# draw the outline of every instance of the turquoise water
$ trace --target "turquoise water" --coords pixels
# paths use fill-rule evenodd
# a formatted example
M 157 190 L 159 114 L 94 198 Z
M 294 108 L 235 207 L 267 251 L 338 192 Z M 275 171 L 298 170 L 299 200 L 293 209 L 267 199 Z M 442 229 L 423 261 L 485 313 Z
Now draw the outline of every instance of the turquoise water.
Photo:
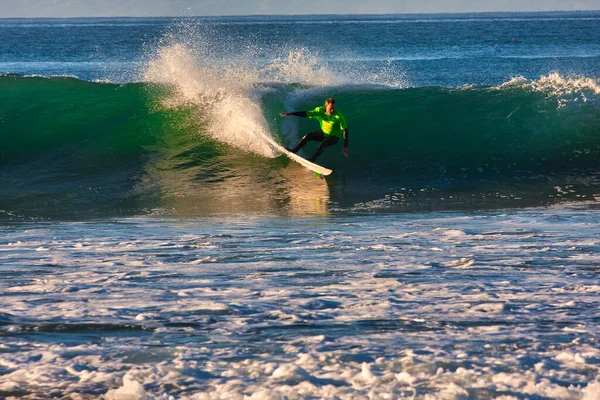
M 599 12 L 575 13 L 266 17 L 167 19 L 0 19 L 0 397 L 141 399 L 260 398 L 596 399 L 600 388 L 598 335 L 599 245 L 596 216 L 599 193 Z M 340 146 L 328 149 L 318 161 L 335 172 L 322 180 L 279 154 L 272 143 L 290 145 L 316 126 L 312 120 L 279 117 L 279 111 L 311 109 L 333 95 L 349 123 L 350 159 L 343 158 Z

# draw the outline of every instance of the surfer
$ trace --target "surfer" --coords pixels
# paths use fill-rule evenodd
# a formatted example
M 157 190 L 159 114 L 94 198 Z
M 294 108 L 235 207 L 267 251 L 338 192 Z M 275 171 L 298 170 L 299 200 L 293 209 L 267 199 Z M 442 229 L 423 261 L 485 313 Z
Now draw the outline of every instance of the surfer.
M 332 98 L 327 98 L 323 106 L 310 111 L 287 112 L 279 113 L 283 117 L 293 116 L 310 118 L 319 120 L 321 129 L 310 133 L 306 134 L 294 148 L 288 150 L 293 153 L 297 153 L 308 141 L 320 141 L 317 151 L 308 161 L 314 162 L 326 147 L 334 145 L 338 142 L 340 137 L 343 137 L 344 141 L 342 152 L 348 158 L 348 134 L 346 121 L 342 113 L 335 108 L 335 100 Z

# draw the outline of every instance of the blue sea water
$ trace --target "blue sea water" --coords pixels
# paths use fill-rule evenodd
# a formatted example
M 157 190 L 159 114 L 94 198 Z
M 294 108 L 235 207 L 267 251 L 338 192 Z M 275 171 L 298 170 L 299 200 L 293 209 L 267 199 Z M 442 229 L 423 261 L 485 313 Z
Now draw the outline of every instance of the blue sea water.
M 0 398 L 151 399 L 415 398 L 420 399 L 600 399 L 599 295 L 600 235 L 597 222 L 600 162 L 600 39 L 599 12 L 422 15 L 276 16 L 185 18 L 0 19 Z M 349 123 L 351 157 L 344 159 L 338 146 L 327 150 L 318 161 L 335 172 L 323 180 L 280 155 L 272 143 L 291 145 L 314 127 L 314 121 L 279 117 L 279 112 L 314 107 L 333 95 Z

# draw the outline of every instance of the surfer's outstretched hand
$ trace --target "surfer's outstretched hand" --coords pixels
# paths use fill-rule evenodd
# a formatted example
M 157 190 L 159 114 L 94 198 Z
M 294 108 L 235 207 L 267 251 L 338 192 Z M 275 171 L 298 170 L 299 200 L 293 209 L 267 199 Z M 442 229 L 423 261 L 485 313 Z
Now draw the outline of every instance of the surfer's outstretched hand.
M 281 115 L 279 116 L 286 117 L 290 116 L 291 113 L 287 112 L 283 112 L 279 114 Z
M 348 149 L 349 148 L 345 147 L 342 149 L 342 153 L 343 153 L 345 157 L 349 157 L 348 154 Z

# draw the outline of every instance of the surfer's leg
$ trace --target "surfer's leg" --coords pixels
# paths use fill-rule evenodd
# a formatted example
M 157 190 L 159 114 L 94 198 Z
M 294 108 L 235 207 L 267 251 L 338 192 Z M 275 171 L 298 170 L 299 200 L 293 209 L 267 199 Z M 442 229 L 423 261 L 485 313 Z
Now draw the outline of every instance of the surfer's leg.
M 314 162 L 319 156 L 323 151 L 325 147 L 328 147 L 336 144 L 339 140 L 339 138 L 334 136 L 330 136 L 326 138 L 320 143 L 320 144 L 316 152 L 313 156 L 309 161 Z
M 323 131 L 319 130 L 317 131 L 311 132 L 305 135 L 300 141 L 295 148 L 291 149 L 288 150 L 293 153 L 297 153 L 307 142 L 313 140 L 318 141 L 322 141 L 324 140 L 324 136 Z

